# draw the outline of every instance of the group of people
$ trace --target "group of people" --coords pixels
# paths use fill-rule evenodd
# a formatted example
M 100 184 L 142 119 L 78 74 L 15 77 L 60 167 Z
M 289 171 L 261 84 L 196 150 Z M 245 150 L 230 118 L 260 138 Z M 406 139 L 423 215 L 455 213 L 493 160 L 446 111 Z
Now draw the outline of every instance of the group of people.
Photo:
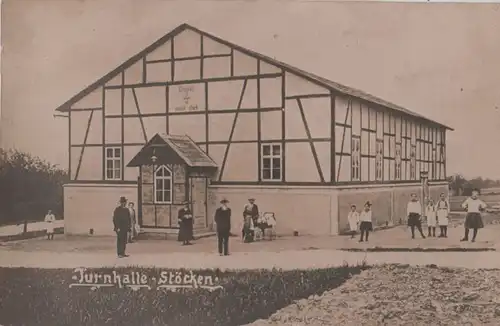
M 448 238 L 448 231 L 450 208 L 450 204 L 444 193 L 441 193 L 438 202 L 429 199 L 423 212 L 421 203 L 416 193 L 412 193 L 411 198 L 407 205 L 407 225 L 410 226 L 412 239 L 415 239 L 415 229 L 418 230 L 422 238 L 426 239 L 422 227 L 422 217 L 425 216 L 428 230 L 427 237 L 436 237 L 436 229 L 438 225 L 440 229 L 439 238 Z M 487 206 L 483 201 L 479 199 L 479 191 L 476 189 L 472 191 L 472 195 L 463 202 L 462 207 L 467 213 L 464 225 L 465 230 L 465 234 L 461 241 L 469 241 L 469 230 L 473 229 L 473 235 L 471 241 L 475 242 L 479 229 L 484 227 L 481 214 L 485 210 Z M 373 230 L 371 207 L 371 202 L 366 202 L 363 210 L 360 214 L 356 209 L 356 205 L 353 204 L 347 218 L 351 234 L 353 239 L 359 227 L 360 235 L 360 242 L 368 241 L 369 232 Z
M 220 201 L 220 206 L 216 210 L 214 218 L 215 228 L 217 233 L 218 251 L 221 256 L 225 255 L 229 255 L 229 240 L 231 233 L 231 216 L 232 212 L 228 205 L 229 205 L 229 201 L 225 198 Z M 260 215 L 258 206 L 255 203 L 255 198 L 249 198 L 248 203 L 244 206 L 243 215 L 242 242 L 253 242 L 255 235 L 255 228 L 262 231 L 269 226 L 265 223 L 259 222 Z M 182 242 L 185 245 L 191 245 L 190 241 L 194 239 L 193 234 L 193 216 L 188 202 L 184 202 L 184 207 L 178 212 L 179 232 L 178 240 Z
M 121 197 L 119 201 L 119 206 L 115 208 L 113 215 L 114 230 L 117 236 L 117 254 L 119 258 L 128 257 L 126 253 L 126 244 L 134 241 L 139 232 L 137 222 L 135 216 L 134 204 L 130 202 L 127 208 L 127 198 Z M 220 255 L 229 255 L 228 247 L 231 225 L 231 210 L 228 206 L 229 200 L 223 199 L 220 207 L 216 210 L 215 217 L 215 222 L 217 226 L 218 244 Z M 178 221 L 179 227 L 178 240 L 184 245 L 190 245 L 192 240 L 194 240 L 193 231 L 194 220 L 192 212 L 190 208 L 189 202 L 185 201 L 182 208 L 178 211 Z
M 129 256 L 125 252 L 127 242 L 133 242 L 138 232 L 133 203 L 129 203 L 127 208 L 127 199 L 124 197 L 120 197 L 119 206 L 115 208 L 113 216 L 114 230 L 117 235 L 117 253 L 120 258 Z M 229 201 L 225 198 L 220 201 L 220 206 L 216 210 L 214 218 L 215 228 L 217 233 L 218 251 L 221 256 L 229 255 L 229 240 L 231 233 L 231 218 L 232 212 L 229 206 Z M 253 242 L 256 229 L 263 232 L 269 225 L 259 220 L 260 215 L 258 206 L 255 203 L 255 198 L 249 198 L 247 203 L 243 209 L 243 219 L 242 238 L 243 242 Z M 185 201 L 182 208 L 178 212 L 178 222 L 179 226 L 178 241 L 182 242 L 182 245 L 191 245 L 194 238 L 193 229 L 194 223 L 193 214 L 190 208 L 189 202 Z
M 351 209 L 348 215 L 348 221 L 351 233 L 351 238 L 354 238 L 359 226 L 360 234 L 360 238 L 359 242 L 368 241 L 369 233 L 371 231 L 373 231 L 372 212 L 371 209 L 372 204 L 368 201 L 364 204 L 364 208 L 360 214 L 357 210 L 357 206 L 354 204 L 351 205 Z
M 419 232 L 422 238 L 426 239 L 422 227 L 422 217 L 426 217 L 426 222 L 428 230 L 427 237 L 436 237 L 436 229 L 438 225 L 440 229 L 439 238 L 448 238 L 448 231 L 450 208 L 450 203 L 442 192 L 437 202 L 429 198 L 423 210 L 420 201 L 416 193 L 412 193 L 411 198 L 407 205 L 407 224 L 411 230 L 411 238 L 415 239 L 415 229 Z M 127 242 L 133 242 L 139 231 L 135 216 L 134 203 L 130 202 L 127 208 L 127 201 L 126 197 L 121 197 L 119 206 L 115 209 L 113 217 L 114 229 L 117 235 L 117 251 L 118 257 L 127 257 L 125 251 Z M 475 242 L 479 229 L 484 227 L 481 214 L 488 207 L 479 197 L 479 190 L 473 190 L 472 195 L 463 202 L 462 207 L 467 213 L 464 226 L 465 233 L 461 241 L 469 241 L 469 230 L 473 229 L 473 233 L 471 241 Z M 368 241 L 370 231 L 373 231 L 372 210 L 372 203 L 367 200 L 361 212 L 357 212 L 357 206 L 352 204 L 347 218 L 352 238 L 354 238 L 357 231 L 361 231 L 359 242 Z M 218 242 L 218 251 L 220 255 L 229 255 L 229 238 L 231 234 L 231 210 L 228 205 L 229 201 L 225 198 L 220 201 L 220 206 L 216 210 L 214 220 L 216 227 Z M 264 231 L 269 225 L 259 220 L 259 209 L 254 198 L 249 198 L 243 210 L 243 221 L 242 238 L 243 242 L 252 242 L 254 238 L 256 229 Z M 194 238 L 193 233 L 194 218 L 188 201 L 186 201 L 178 212 L 179 233 L 178 240 L 184 245 L 190 245 Z M 56 219 L 50 210 L 44 220 L 50 225 Z M 53 239 L 53 229 L 47 228 L 48 239 Z

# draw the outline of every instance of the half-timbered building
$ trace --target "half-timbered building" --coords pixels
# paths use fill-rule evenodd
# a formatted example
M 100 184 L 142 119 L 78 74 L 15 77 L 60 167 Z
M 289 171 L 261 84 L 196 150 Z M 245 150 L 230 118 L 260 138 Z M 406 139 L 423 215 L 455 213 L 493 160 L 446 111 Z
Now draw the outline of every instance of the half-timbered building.
M 96 235 L 112 233 L 111 214 L 121 195 L 136 203 L 140 225 L 144 231 L 173 232 L 177 229 L 177 211 L 185 199 L 191 203 L 195 218 L 195 233 L 208 232 L 213 226 L 213 213 L 221 197 L 229 199 L 234 212 L 233 231 L 238 231 L 242 222 L 240 211 L 249 197 L 255 197 L 261 210 L 275 212 L 279 233 L 337 234 L 347 227 L 346 214 L 351 203 L 360 206 L 368 199 L 373 203 L 373 215 L 377 224 L 397 223 L 405 214 L 404 209 L 410 193 L 421 190 L 421 172 L 428 174 L 429 190 L 432 196 L 448 191 L 446 180 L 446 131 L 450 128 L 392 103 L 301 70 L 194 28 L 184 23 L 128 60 L 56 109 L 68 115 L 69 131 L 69 165 L 70 181 L 64 188 L 65 232 L 72 234 L 88 233 L 91 228 Z

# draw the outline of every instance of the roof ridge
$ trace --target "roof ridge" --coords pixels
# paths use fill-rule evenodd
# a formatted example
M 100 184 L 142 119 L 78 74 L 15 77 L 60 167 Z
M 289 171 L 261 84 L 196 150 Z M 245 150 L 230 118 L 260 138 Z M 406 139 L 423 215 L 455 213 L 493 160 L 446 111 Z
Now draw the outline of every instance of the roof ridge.
M 358 89 L 348 86 L 339 83 L 309 72 L 255 51 L 241 46 L 201 30 L 187 23 L 183 23 L 138 53 L 127 60 L 112 71 L 95 82 L 67 101 L 56 109 L 58 111 L 65 111 L 67 107 L 84 97 L 97 88 L 115 77 L 118 73 L 132 65 L 135 61 L 146 55 L 184 30 L 189 29 L 202 35 L 246 54 L 257 58 L 269 64 L 281 67 L 282 69 L 299 76 L 316 84 L 334 91 L 366 101 L 384 107 L 431 122 L 451 130 L 452 128 L 408 109 L 380 98 Z

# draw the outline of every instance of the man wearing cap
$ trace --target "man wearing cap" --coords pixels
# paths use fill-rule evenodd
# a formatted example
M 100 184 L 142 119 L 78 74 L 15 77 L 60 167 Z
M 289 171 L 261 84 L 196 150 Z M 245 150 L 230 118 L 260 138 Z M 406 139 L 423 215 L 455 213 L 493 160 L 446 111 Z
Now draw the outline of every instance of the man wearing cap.
M 125 253 L 128 238 L 128 234 L 131 230 L 130 214 L 129 210 L 126 206 L 128 200 L 124 197 L 121 197 L 119 203 L 121 204 L 115 208 L 113 216 L 114 231 L 116 232 L 117 236 L 117 254 L 119 258 L 128 257 Z
M 218 240 L 218 250 L 220 255 L 229 255 L 228 249 L 229 245 L 229 239 L 231 227 L 231 210 L 228 206 L 229 201 L 225 198 L 220 201 L 221 206 L 216 210 L 214 220 L 215 220 Z
M 259 211 L 258 207 L 255 203 L 255 199 L 253 198 L 249 198 L 248 201 L 249 201 L 244 207 L 243 213 L 244 221 L 244 225 L 242 233 L 243 240 L 247 242 L 251 241 L 248 237 L 251 232 L 252 225 L 257 225 L 259 215 Z

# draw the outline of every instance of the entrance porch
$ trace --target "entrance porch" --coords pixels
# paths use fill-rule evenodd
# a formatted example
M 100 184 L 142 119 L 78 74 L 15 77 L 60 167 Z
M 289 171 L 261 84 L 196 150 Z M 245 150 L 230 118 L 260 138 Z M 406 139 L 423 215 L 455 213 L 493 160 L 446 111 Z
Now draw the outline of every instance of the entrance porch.
M 183 202 L 188 202 L 194 218 L 194 233 L 195 237 L 211 232 L 212 218 L 208 213 L 208 187 L 210 178 L 216 173 L 218 166 L 190 137 L 162 134 L 156 134 L 126 166 L 139 168 L 138 189 L 138 205 L 137 209 L 138 221 L 141 228 L 141 233 L 161 235 L 178 234 L 178 212 L 183 206 Z

